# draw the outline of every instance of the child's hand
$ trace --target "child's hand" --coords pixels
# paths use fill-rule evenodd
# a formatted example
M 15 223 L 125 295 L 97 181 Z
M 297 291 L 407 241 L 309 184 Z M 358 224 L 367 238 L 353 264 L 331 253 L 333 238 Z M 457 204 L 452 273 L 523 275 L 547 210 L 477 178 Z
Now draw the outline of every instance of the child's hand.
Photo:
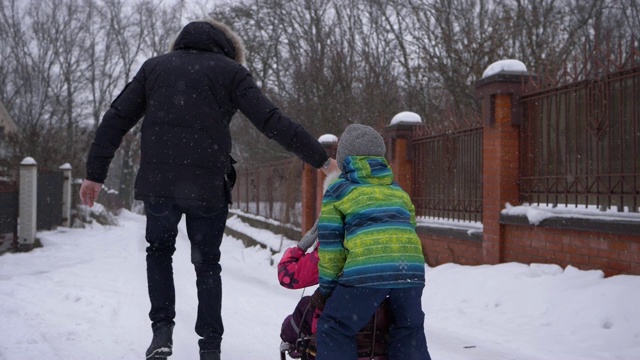
M 317 309 L 322 310 L 324 307 L 328 298 L 328 296 L 323 295 L 320 291 L 319 289 L 316 289 L 314 293 L 311 297 L 310 303 L 313 306 Z

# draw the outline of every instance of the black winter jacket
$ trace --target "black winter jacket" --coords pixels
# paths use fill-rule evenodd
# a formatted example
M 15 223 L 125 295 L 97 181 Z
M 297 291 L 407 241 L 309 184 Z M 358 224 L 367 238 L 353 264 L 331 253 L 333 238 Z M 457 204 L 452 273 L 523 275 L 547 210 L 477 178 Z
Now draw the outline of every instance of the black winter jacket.
M 186 25 L 176 40 L 173 51 L 147 60 L 132 80 L 112 103 L 98 128 L 87 159 L 87 179 L 101 184 L 106 179 L 109 165 L 124 136 L 143 116 L 140 168 L 136 179 L 135 198 L 139 200 L 165 199 L 177 202 L 203 204 L 225 204 L 230 198 L 228 186 L 225 182 L 225 174 L 230 171 L 231 141 L 229 123 L 238 109 L 264 134 L 315 168 L 320 167 L 329 158 L 320 143 L 300 125 L 287 117 L 262 93 L 246 68 L 233 59 L 235 52 L 223 30 L 208 22 L 195 22 Z

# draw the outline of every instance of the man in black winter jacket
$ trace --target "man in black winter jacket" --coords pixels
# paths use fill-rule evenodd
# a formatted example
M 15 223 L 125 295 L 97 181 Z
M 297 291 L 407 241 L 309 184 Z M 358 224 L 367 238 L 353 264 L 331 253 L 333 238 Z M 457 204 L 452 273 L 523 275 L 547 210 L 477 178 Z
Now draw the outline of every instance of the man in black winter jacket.
M 80 194 L 84 205 L 92 206 L 107 176 L 109 165 L 125 134 L 144 116 L 141 131 L 141 161 L 135 187 L 135 198 L 144 202 L 146 215 L 147 265 L 148 290 L 151 303 L 150 317 L 154 336 L 146 358 L 165 358 L 171 354 L 175 309 L 175 298 L 172 265 L 178 223 L 184 213 L 189 238 L 192 245 L 192 262 L 196 270 L 199 305 L 196 326 L 199 342 L 201 359 L 219 359 L 223 327 L 221 313 L 220 245 L 224 231 L 230 198 L 230 185 L 225 175 L 232 170 L 229 124 L 234 114 L 239 110 L 265 135 L 296 155 L 305 162 L 328 173 L 337 169 L 337 164 L 326 153 L 318 141 L 301 126 L 284 115 L 260 90 L 243 64 L 244 49 L 238 36 L 221 23 L 209 20 L 188 23 L 177 37 L 170 52 L 147 60 L 105 113 L 89 152 L 87 162 L 87 176 L 81 187 Z

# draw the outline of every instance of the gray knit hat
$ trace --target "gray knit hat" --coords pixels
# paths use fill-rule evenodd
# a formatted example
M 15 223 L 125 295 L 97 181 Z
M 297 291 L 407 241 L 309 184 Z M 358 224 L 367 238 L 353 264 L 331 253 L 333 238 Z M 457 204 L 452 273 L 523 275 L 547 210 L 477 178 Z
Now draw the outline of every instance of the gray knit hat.
M 351 156 L 384 156 L 386 152 L 386 147 L 382 136 L 374 129 L 372 127 L 360 124 L 350 124 L 345 130 L 341 136 L 338 143 L 336 157 L 337 163 L 341 170 L 343 170 L 343 162 L 346 157 Z

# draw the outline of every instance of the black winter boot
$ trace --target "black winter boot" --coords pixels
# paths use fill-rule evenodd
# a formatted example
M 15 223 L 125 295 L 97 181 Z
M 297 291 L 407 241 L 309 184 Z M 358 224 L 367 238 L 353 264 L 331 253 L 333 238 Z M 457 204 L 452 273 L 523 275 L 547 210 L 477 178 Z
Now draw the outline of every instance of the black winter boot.
M 172 335 L 174 324 L 172 323 L 159 323 L 157 324 L 153 324 L 152 328 L 153 330 L 153 338 L 151 343 L 149 347 L 146 352 L 146 359 L 165 359 L 172 354 Z
M 218 351 L 201 351 L 200 354 L 200 360 L 220 360 L 220 352 Z

